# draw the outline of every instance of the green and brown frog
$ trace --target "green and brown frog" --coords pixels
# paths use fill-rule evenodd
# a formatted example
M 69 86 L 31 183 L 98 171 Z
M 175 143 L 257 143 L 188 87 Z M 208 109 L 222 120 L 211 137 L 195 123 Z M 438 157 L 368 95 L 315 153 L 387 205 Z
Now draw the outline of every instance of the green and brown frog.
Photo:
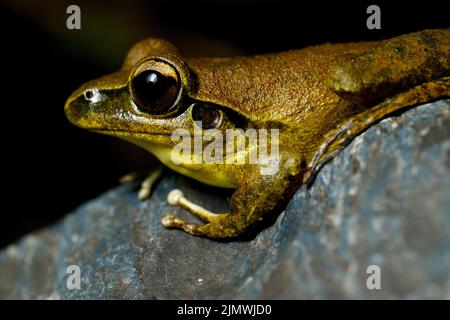
M 191 234 L 213 238 L 233 238 L 243 234 L 260 221 L 280 211 L 300 185 L 311 181 L 320 166 L 343 148 L 350 140 L 377 121 L 416 105 L 450 96 L 450 29 L 418 31 L 384 41 L 341 44 L 327 44 L 279 53 L 244 57 L 220 58 L 191 58 L 182 56 L 175 46 L 163 40 L 149 39 L 138 43 L 130 50 L 120 71 L 84 84 L 71 95 L 65 106 L 65 112 L 70 122 L 84 129 L 119 137 L 136 144 L 154 154 L 163 164 L 180 173 L 210 185 L 235 189 L 230 201 L 230 210 L 226 213 L 211 212 L 191 203 L 178 191 L 172 192 L 169 198 L 171 203 L 178 204 L 203 220 L 203 224 L 191 224 L 168 213 L 161 221 L 166 227 L 181 229 Z M 220 133 L 230 129 L 278 129 L 276 169 L 275 174 L 263 174 L 261 167 L 274 159 L 260 159 L 255 162 L 229 164 L 224 162 L 192 162 L 182 157 L 174 160 L 172 151 L 178 142 L 171 136 L 179 128 L 193 135 L 210 130 Z M 157 169 L 143 184 L 139 197 L 145 198 L 161 171 Z M 250 147 L 246 147 L 226 156 L 243 158 L 248 155 Z

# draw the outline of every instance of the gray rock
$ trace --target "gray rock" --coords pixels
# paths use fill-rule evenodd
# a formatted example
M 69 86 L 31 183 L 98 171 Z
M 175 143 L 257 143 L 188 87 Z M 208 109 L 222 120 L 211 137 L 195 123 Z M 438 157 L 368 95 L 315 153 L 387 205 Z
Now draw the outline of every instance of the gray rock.
M 215 298 L 450 298 L 450 99 L 414 108 L 398 117 L 384 120 L 358 137 L 342 152 L 322 169 L 311 188 L 301 187 L 273 225 L 261 231 L 252 241 L 219 242 L 190 236 L 182 232 L 164 229 L 159 220 L 167 212 L 190 218 L 184 211 L 166 205 L 166 195 L 174 187 L 181 188 L 191 200 L 219 211 L 228 208 L 223 190 L 210 188 L 178 175 L 167 175 L 158 185 L 151 199 L 142 203 L 136 199 L 137 183 L 120 186 L 85 204 L 57 224 L 27 236 L 0 252 L 0 298 L 48 298 L 75 299 L 144 298 L 148 299 Z M 69 276 L 66 272 L 69 265 L 79 265 L 81 272 L 81 289 L 68 289 L 66 283 Z M 367 285 L 369 265 L 379 266 L 381 274 L 381 289 L 368 290 Z

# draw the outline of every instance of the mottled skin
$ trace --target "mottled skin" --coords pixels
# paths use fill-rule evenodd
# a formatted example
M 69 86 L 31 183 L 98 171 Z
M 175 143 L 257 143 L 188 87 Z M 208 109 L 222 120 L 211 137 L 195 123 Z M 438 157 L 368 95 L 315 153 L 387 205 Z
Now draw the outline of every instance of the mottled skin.
M 208 184 L 236 189 L 230 201 L 230 212 L 218 215 L 202 216 L 206 224 L 192 225 L 170 215 L 163 219 L 165 226 L 179 228 L 192 234 L 215 238 L 230 238 L 239 236 L 271 213 L 278 212 L 299 186 L 310 181 L 319 167 L 348 143 L 351 139 L 374 123 L 393 113 L 418 104 L 450 96 L 450 29 L 417 32 L 384 41 L 341 44 L 328 44 L 280 53 L 246 57 L 220 58 L 184 58 L 174 46 L 163 40 L 151 39 L 140 42 L 131 49 L 120 71 L 85 84 L 72 94 L 65 106 L 66 115 L 73 124 L 86 129 L 120 137 L 145 148 L 174 170 Z M 175 143 L 169 138 L 175 128 L 185 128 L 192 132 L 194 127 L 190 107 L 193 101 L 218 111 L 224 116 L 219 129 L 234 128 L 280 128 L 280 166 L 276 175 L 262 175 L 257 164 L 230 165 L 205 163 L 175 165 L 170 158 L 170 152 Z M 130 94 L 130 83 L 139 68 L 146 68 L 145 63 L 156 58 L 171 65 L 179 75 L 182 87 L 176 111 L 156 117 L 138 110 Z M 102 99 L 92 104 L 82 94 L 93 87 L 100 91 Z

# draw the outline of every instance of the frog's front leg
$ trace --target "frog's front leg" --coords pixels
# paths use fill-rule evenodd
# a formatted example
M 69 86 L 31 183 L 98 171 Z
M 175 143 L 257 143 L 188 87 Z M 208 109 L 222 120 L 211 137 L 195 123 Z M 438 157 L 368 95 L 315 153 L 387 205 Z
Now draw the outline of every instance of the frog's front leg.
M 294 192 L 301 179 L 302 171 L 298 155 L 295 155 L 280 151 L 279 164 L 278 171 L 272 175 L 265 175 L 261 173 L 261 168 L 256 165 L 248 165 L 249 167 L 245 172 L 240 184 L 234 192 L 230 202 L 230 213 L 219 214 L 211 212 L 190 202 L 177 191 L 171 195 L 172 204 L 178 203 L 178 204 L 207 223 L 204 224 L 192 224 L 185 221 L 170 214 L 165 215 L 160 222 L 166 227 L 180 229 L 190 234 L 212 238 L 232 238 L 240 236 L 256 223 L 264 219 L 266 215 L 278 209 L 284 204 L 284 200 L 288 198 L 290 193 Z

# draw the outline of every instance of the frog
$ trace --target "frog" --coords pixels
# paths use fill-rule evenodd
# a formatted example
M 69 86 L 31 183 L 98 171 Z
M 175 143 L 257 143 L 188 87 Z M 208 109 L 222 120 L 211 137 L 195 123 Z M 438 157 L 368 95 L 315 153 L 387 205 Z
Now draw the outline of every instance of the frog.
M 152 38 L 138 42 L 129 51 L 120 70 L 81 85 L 67 100 L 64 109 L 68 120 L 76 126 L 97 133 L 115 136 L 130 142 L 146 150 L 158 158 L 163 166 L 208 185 L 233 189 L 227 212 L 210 211 L 187 200 L 179 189 L 171 192 L 168 201 L 183 208 L 199 218 L 198 223 L 189 222 L 169 212 L 160 220 L 164 227 L 178 229 L 192 235 L 215 239 L 234 239 L 244 236 L 281 212 L 301 185 L 311 186 L 320 168 L 342 150 L 357 136 L 381 120 L 395 116 L 415 106 L 450 97 L 450 29 L 430 29 L 401 35 L 389 39 L 346 43 L 329 43 L 275 53 L 233 57 L 185 57 L 175 45 L 162 39 Z M 227 163 L 214 161 L 191 162 L 185 157 L 173 157 L 173 150 L 180 141 L 173 138 L 173 132 L 180 129 L 195 137 L 212 130 L 225 135 L 225 130 L 277 130 L 278 134 L 275 145 L 270 137 L 263 140 L 276 146 L 276 170 L 269 174 L 263 172 L 262 167 L 273 162 L 272 154 L 252 162 Z M 142 184 L 139 198 L 145 198 L 162 171 L 157 168 Z M 248 155 L 250 147 L 246 146 L 226 156 L 231 158 Z

